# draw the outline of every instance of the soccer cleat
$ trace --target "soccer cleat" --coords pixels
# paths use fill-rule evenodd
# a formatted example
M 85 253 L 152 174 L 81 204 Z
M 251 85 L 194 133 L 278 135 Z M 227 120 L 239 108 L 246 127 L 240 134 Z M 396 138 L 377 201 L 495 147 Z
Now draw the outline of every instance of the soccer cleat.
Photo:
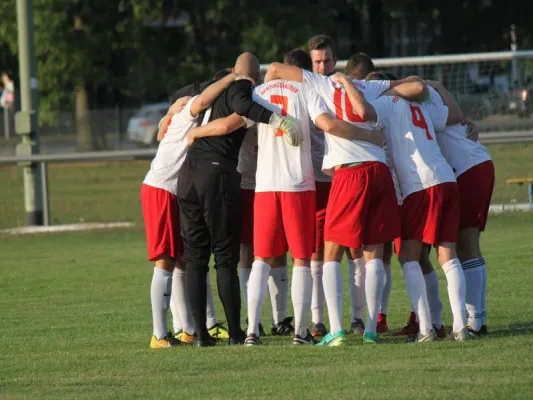
M 351 329 L 350 327 L 351 332 L 358 336 L 363 336 L 365 331 L 365 326 L 363 321 L 362 320 L 362 319 L 355 318 L 353 322 L 351 324 Z
M 481 336 L 485 335 L 489 334 L 488 333 L 487 325 L 482 325 L 480 331 L 479 331 Z
M 224 327 L 222 323 L 218 322 L 216 324 L 209 328 L 208 329 L 209 335 L 216 340 L 225 339 L 229 339 L 229 334 L 228 330 Z
M 157 349 L 175 347 L 181 345 L 181 341 L 173 337 L 171 332 L 169 332 L 166 337 L 159 339 L 158 339 L 154 336 L 151 337 L 150 348 L 153 349 Z
M 248 347 L 261 345 L 259 339 L 257 335 L 252 333 L 253 334 L 249 334 L 244 341 L 244 346 Z
M 413 312 L 411 312 L 409 317 L 408 324 L 404 327 L 398 332 L 394 333 L 393 336 L 407 336 L 416 335 L 419 330 L 419 325 L 417 321 L 416 323 L 416 314 Z
M 377 333 L 384 333 L 388 332 L 388 328 L 386 314 L 380 313 L 379 312 L 378 316 L 376 329 Z
M 446 338 L 447 333 L 446 332 L 445 326 L 442 324 L 440 328 L 437 328 L 434 324 L 433 327 L 437 337 L 440 339 L 442 339 Z
M 314 340 L 312 335 L 308 329 L 305 337 L 303 337 L 297 334 L 294 334 L 292 343 L 295 345 L 315 345 L 317 342 Z
M 379 342 L 377 335 L 376 335 L 372 333 L 365 332 L 363 336 L 363 343 L 366 344 L 378 344 Z
M 180 341 L 184 344 L 193 344 L 195 343 L 197 339 L 196 334 L 189 335 L 187 332 L 182 331 L 175 335 L 174 334 L 174 338 L 178 339 Z
M 329 333 L 315 346 L 328 347 L 336 347 L 345 346 L 346 344 L 346 333 L 344 330 L 340 330 L 334 334 Z
M 329 333 L 328 332 L 324 324 L 319 322 L 320 323 L 312 323 L 311 330 L 310 330 L 313 337 L 319 337 L 317 336 L 323 337 L 327 335 Z
M 294 328 L 291 324 L 293 317 L 287 317 L 282 321 L 278 323 L 274 326 L 271 329 L 271 334 L 274 336 L 290 336 L 294 334 Z
M 458 332 L 451 332 L 449 336 L 449 339 L 461 342 L 467 341 L 470 338 L 469 331 L 467 328 L 463 328 Z
M 205 339 L 200 339 L 196 340 L 193 344 L 194 344 L 198 347 L 211 347 L 216 346 L 217 342 L 214 338 L 210 337 L 209 337 Z
M 431 342 L 438 341 L 438 339 L 436 335 L 434 330 L 433 329 L 426 335 L 422 335 L 419 331 L 416 337 L 415 342 L 420 343 Z
M 263 326 L 262 323 L 258 323 L 259 335 L 259 337 L 266 336 L 266 334 Z M 248 324 L 248 319 L 246 319 L 246 324 Z

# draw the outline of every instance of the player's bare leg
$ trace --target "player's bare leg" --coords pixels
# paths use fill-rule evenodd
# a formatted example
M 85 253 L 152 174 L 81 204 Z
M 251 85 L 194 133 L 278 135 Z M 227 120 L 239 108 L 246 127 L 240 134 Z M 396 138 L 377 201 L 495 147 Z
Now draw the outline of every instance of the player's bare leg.
M 430 246 L 424 245 L 420 255 L 420 263 L 424 277 L 426 286 L 426 291 L 430 309 L 432 324 L 438 338 L 444 338 L 446 335 L 446 331 L 444 326 L 442 323 L 442 311 L 443 307 L 440 298 L 438 277 L 431 262 L 429 255 Z
M 391 261 L 392 257 L 392 242 L 388 242 L 384 244 L 383 253 L 384 276 L 382 296 L 381 300 L 380 309 L 378 316 L 377 325 L 376 329 L 377 333 L 384 333 L 388 332 L 387 318 L 388 310 L 388 304 L 392 287 Z
M 438 244 L 438 256 L 439 262 L 446 276 L 447 282 L 448 293 L 453 316 L 453 336 L 455 340 L 460 341 L 467 340 L 469 336 L 466 327 L 466 314 L 465 309 L 466 283 L 462 267 L 457 255 L 455 243 L 446 242 Z
M 327 304 L 331 332 L 327 334 L 318 345 L 321 346 L 341 346 L 346 344 L 346 333 L 342 328 L 343 306 L 343 289 L 341 269 L 341 264 L 344 248 L 337 243 L 325 241 L 324 268 L 324 274 L 323 278 L 325 299 Z
M 181 342 L 173 337 L 168 331 L 167 322 L 167 314 L 170 307 L 170 299 L 172 287 L 172 276 L 175 264 L 175 260 L 166 254 L 165 254 L 155 261 L 154 271 L 151 286 L 151 300 L 153 323 L 153 335 L 151 339 L 150 347 L 153 349 L 172 347 L 180 344 Z
M 362 316 L 365 303 L 365 285 L 366 273 L 365 260 L 362 249 L 346 249 L 346 254 L 348 258 L 348 281 L 351 304 L 351 324 L 350 328 L 351 332 L 362 337 L 365 331 L 365 327 Z
M 480 232 L 477 227 L 465 228 L 459 232 L 459 239 L 457 245 L 457 253 L 461 262 L 466 282 L 466 305 L 468 317 L 467 320 L 467 326 L 471 335 L 475 336 L 481 334 L 486 333 L 486 266 L 480 246 Z
M 437 339 L 432 327 L 429 306 L 427 298 L 425 283 L 421 268 L 419 261 L 420 254 L 422 247 L 422 243 L 414 240 L 402 240 L 399 256 L 399 260 L 401 264 L 405 280 L 405 284 L 409 297 L 410 301 L 419 320 L 419 333 L 417 339 L 418 342 L 428 341 L 432 341 Z
M 366 245 L 363 247 L 364 259 L 366 263 L 366 274 L 365 287 L 367 311 L 367 315 L 366 326 L 364 334 L 364 343 L 377 344 L 377 319 L 380 307 L 383 289 L 384 275 L 385 273 L 383 263 L 383 244 L 377 244 L 375 245 Z
M 293 317 L 288 317 L 289 282 L 287 264 L 287 257 L 286 254 L 275 258 L 271 269 L 268 284 L 272 309 L 272 326 L 271 331 L 272 335 L 287 336 L 292 336 L 294 333 L 294 328 L 291 324 Z

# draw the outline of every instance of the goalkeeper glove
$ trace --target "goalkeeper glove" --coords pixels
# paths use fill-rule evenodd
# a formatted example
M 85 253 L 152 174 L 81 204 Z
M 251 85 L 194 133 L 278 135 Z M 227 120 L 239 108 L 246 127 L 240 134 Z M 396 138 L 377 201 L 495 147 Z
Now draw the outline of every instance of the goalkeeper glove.
M 285 139 L 289 145 L 294 146 L 299 146 L 303 142 L 303 138 L 298 126 L 291 120 L 285 117 L 283 117 L 277 114 L 273 113 L 269 121 L 269 125 L 274 128 L 281 130 Z

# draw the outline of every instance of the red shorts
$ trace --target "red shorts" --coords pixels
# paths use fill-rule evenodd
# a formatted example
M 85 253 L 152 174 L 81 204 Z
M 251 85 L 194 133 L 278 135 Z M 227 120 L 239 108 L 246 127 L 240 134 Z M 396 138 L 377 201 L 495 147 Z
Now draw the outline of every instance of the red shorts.
M 493 161 L 487 161 L 473 167 L 462 174 L 457 178 L 457 182 L 459 190 L 460 204 L 460 218 L 459 229 L 461 230 L 472 227 L 477 227 L 480 231 L 484 231 L 486 225 L 495 179 L 495 171 Z
M 166 254 L 173 258 L 175 258 L 183 255 L 183 244 L 180 229 L 180 223 L 178 202 L 176 196 L 166 190 L 142 184 L 141 189 L 141 200 L 146 236 L 149 261 L 155 261 Z
M 253 237 L 254 215 L 254 201 L 255 191 L 247 189 L 241 189 L 242 207 L 242 218 L 241 239 L 240 244 L 253 245 Z
M 316 236 L 315 241 L 315 249 L 324 249 L 324 228 L 326 216 L 326 210 L 327 206 L 332 183 L 330 182 L 315 182 L 316 190 L 316 211 L 315 232 Z
M 411 194 L 405 198 L 401 207 L 402 215 L 402 226 L 401 239 L 406 240 L 414 240 L 433 245 L 446 242 L 457 243 L 459 228 L 459 211 L 460 213 L 458 186 L 454 181 L 440 184 L 431 187 Z M 395 246 L 398 253 L 399 251 L 399 246 Z
M 315 225 L 315 191 L 305 191 L 303 192 L 259 192 L 255 194 L 254 211 L 254 256 L 266 258 L 275 257 L 285 254 L 289 249 L 294 259 L 310 259 L 314 251 Z
M 325 240 L 350 248 L 360 248 L 364 245 L 380 244 L 391 241 L 400 234 L 400 212 L 391 175 L 387 165 L 380 162 L 368 162 L 353 167 L 341 168 L 337 170 L 333 179 L 329 202 L 327 207 L 325 227 Z

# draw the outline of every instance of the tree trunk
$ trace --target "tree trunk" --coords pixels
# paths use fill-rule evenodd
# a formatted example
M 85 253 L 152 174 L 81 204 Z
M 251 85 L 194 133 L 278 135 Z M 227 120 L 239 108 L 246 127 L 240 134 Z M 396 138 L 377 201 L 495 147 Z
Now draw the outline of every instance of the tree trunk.
M 97 143 L 93 135 L 89 112 L 89 103 L 87 90 L 84 82 L 76 88 L 75 111 L 76 125 L 77 151 L 93 151 L 98 149 Z

